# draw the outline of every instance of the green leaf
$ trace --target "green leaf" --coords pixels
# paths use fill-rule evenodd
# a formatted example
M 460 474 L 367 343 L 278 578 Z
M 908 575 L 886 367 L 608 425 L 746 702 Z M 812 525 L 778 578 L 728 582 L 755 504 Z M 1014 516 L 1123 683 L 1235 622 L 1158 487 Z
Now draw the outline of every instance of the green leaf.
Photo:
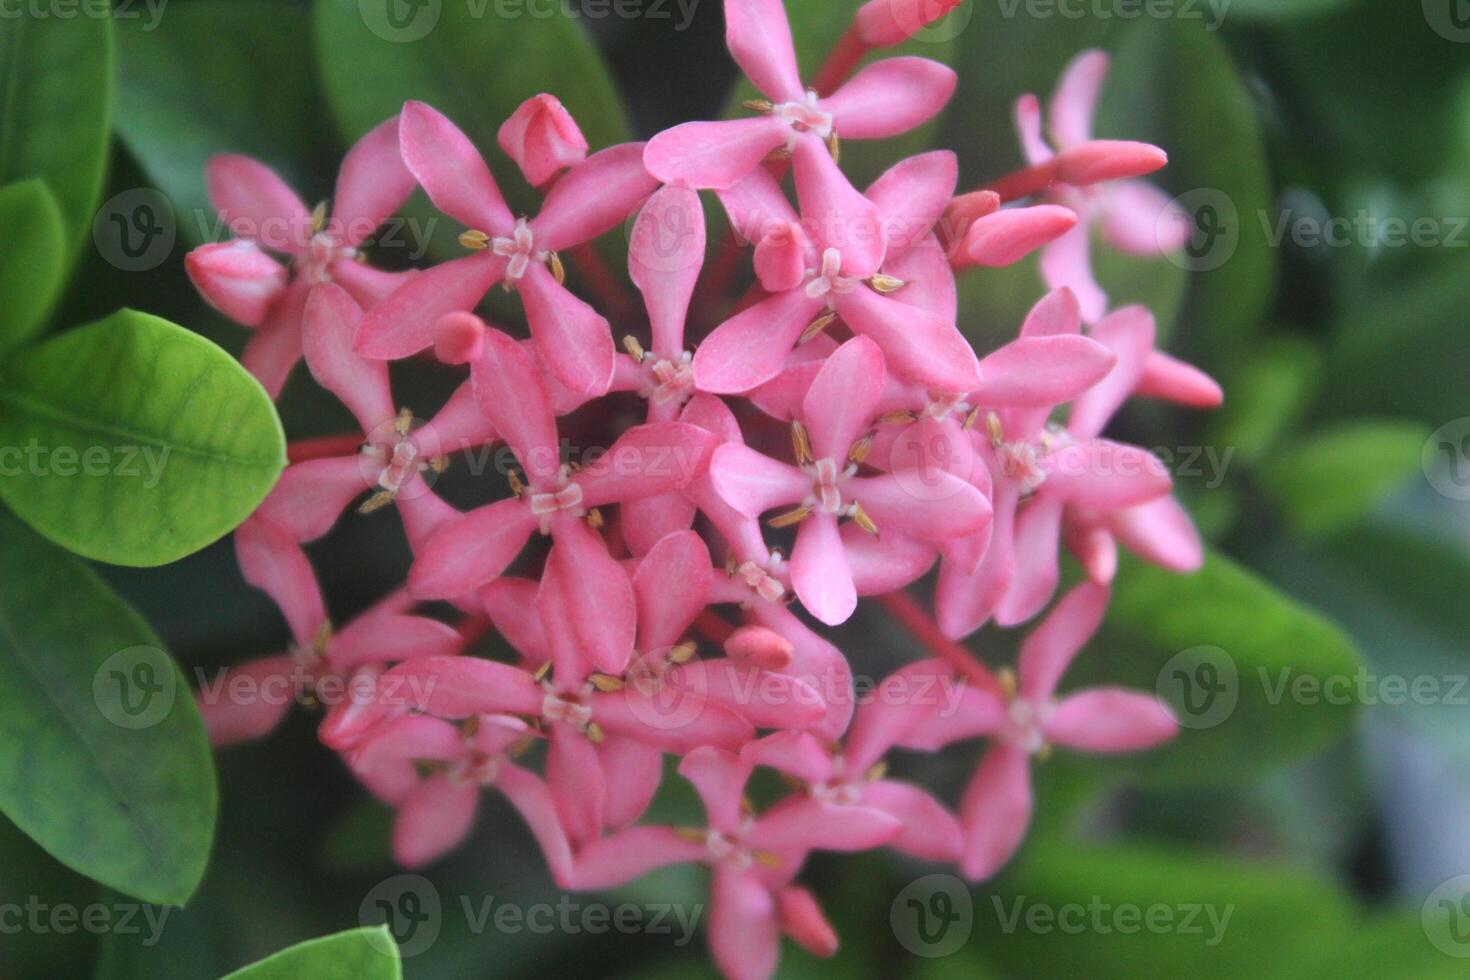
M 1283 434 L 1304 414 L 1316 396 L 1322 376 L 1322 356 L 1317 347 L 1302 337 L 1278 334 L 1264 341 L 1235 376 L 1217 423 L 1215 444 L 1234 448 L 1241 462 L 1256 463 L 1274 447 Z
M 84 564 L 60 552 L 7 515 L 0 518 L 0 810 L 63 864 L 144 901 L 180 905 L 192 895 L 204 872 L 213 833 L 216 793 L 210 749 L 187 683 L 146 623 L 113 593 Z
M 1357 522 L 1409 478 L 1421 472 L 1420 457 L 1428 432 L 1418 424 L 1383 420 L 1366 420 L 1342 423 L 1282 447 L 1264 467 L 1260 478 L 1297 529 L 1309 535 L 1327 535 Z
M 970 941 L 1011 973 L 1024 976 L 1155 977 L 1288 977 L 1302 964 L 1350 937 L 1354 911 L 1344 892 L 1333 883 L 1310 871 L 1160 847 L 1083 845 L 1067 842 L 1031 848 L 1004 879 L 999 893 L 977 895 L 974 912 L 977 935 Z
M 58 204 L 44 182 L 38 179 L 25 179 L 0 188 L 0 227 L 5 229 L 7 246 L 0 256 L 0 351 L 9 350 L 24 343 L 40 331 L 63 282 L 66 244 L 63 220 Z
M 0 495 L 32 528 L 84 556 L 118 564 L 148 566 L 168 563 L 212 543 L 238 525 L 264 497 L 285 465 L 284 437 L 272 403 L 257 381 L 217 345 L 166 320 L 124 309 L 96 323 L 73 330 L 5 360 L 0 373 Z
M 1259 20 L 1282 20 L 1320 16 L 1324 13 L 1349 5 L 1354 0 L 1231 0 L 1228 9 L 1230 15 Z
M 113 44 L 111 17 L 41 15 L 35 5 L 27 5 L 0 19 L 0 103 L 5 109 L 0 121 L 0 185 L 25 177 L 43 177 L 54 194 L 64 220 L 67 254 L 74 257 L 91 230 L 107 162 L 110 127 Z
M 1387 976 L 1413 977 L 1417 980 L 1458 980 L 1464 976 L 1464 961 L 1430 944 L 1421 915 L 1413 913 L 1389 913 L 1376 916 L 1355 926 L 1351 934 L 1333 945 L 1324 945 L 1318 958 L 1296 965 L 1295 980 L 1374 980 Z
M 1110 762 L 1108 766 L 1150 781 L 1216 783 L 1242 780 L 1256 771 L 1309 755 L 1346 734 L 1356 711 L 1350 682 L 1361 662 L 1349 639 L 1339 627 L 1220 554 L 1210 553 L 1199 572 L 1182 576 L 1130 558 L 1119 568 L 1111 606 L 1102 634 L 1103 654 L 1077 660 L 1077 683 L 1088 670 L 1102 673 L 1103 680 L 1158 693 L 1173 707 L 1182 724 L 1180 733 L 1166 748 Z
M 155 25 L 142 18 L 119 21 L 118 134 L 151 179 L 171 199 L 182 235 L 192 243 L 219 238 L 204 184 L 204 164 L 213 153 L 232 152 L 252 155 L 280 172 L 313 204 L 305 178 L 335 169 L 333 140 L 323 140 L 324 107 L 315 73 L 310 14 L 302 5 L 274 0 L 203 0 L 173 7 Z
M 263 960 L 228 974 L 223 980 L 399 980 L 403 974 L 397 947 L 386 926 L 350 930 L 291 946 Z

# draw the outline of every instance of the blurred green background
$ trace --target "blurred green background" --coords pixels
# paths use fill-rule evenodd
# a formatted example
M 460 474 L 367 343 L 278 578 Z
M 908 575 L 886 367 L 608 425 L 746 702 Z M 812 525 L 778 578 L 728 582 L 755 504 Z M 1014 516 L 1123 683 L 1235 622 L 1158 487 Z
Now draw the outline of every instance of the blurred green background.
M 1209 417 L 1147 405 L 1130 408 L 1115 431 L 1174 461 L 1181 494 L 1212 544 L 1206 569 L 1183 580 L 1126 561 L 1106 628 L 1078 672 L 1151 689 L 1206 662 L 1225 670 L 1232 707 L 1192 719 L 1175 745 L 1143 760 L 1052 759 L 1038 770 L 1036 827 L 1012 868 L 969 893 L 957 951 L 915 940 L 904 897 L 951 885 L 926 876 L 948 872 L 885 853 L 813 861 L 806 874 L 845 942 L 835 961 L 819 961 L 785 944 L 783 977 L 1465 977 L 1470 948 L 1470 854 L 1470 520 L 1470 7 L 1461 0 L 1154 0 L 969 0 L 905 49 L 955 66 L 961 87 L 941 120 L 897 141 L 844 146 L 844 165 L 859 185 L 902 156 L 933 145 L 957 150 L 966 189 L 1020 164 L 1010 107 L 1023 91 L 1046 95 L 1074 53 L 1101 46 L 1115 56 L 1098 135 L 1155 141 L 1172 155 L 1157 181 L 1225 234 L 1198 263 L 1106 259 L 1101 272 L 1115 302 L 1148 301 L 1172 351 L 1214 373 L 1228 392 L 1225 408 Z M 564 99 L 595 147 L 725 111 L 735 81 L 716 0 L 637 3 L 427 0 L 437 19 L 422 36 L 395 35 L 380 0 L 171 0 L 160 9 L 133 0 L 107 18 L 69 19 L 111 107 L 111 158 L 98 221 L 160 193 L 174 214 L 175 243 L 136 268 L 122 268 L 103 240 L 88 237 L 52 327 L 89 322 L 123 305 L 161 314 L 238 351 L 245 334 L 200 303 L 183 274 L 183 253 L 209 236 L 201 174 L 210 152 L 243 151 L 274 165 L 310 202 L 327 197 L 344 148 L 411 96 L 435 103 L 489 151 L 499 124 L 524 97 L 547 90 Z M 7 977 L 212 978 L 299 940 L 358 925 L 364 903 L 397 883 L 385 840 L 390 816 L 352 782 L 300 711 L 270 740 L 219 755 L 220 815 L 210 873 L 186 910 L 172 910 L 156 945 L 138 936 L 20 932 L 0 937 L 0 973 Z M 559 898 L 516 814 L 489 793 L 471 841 L 423 874 L 441 902 L 437 939 L 405 961 L 408 978 L 709 975 L 702 937 L 475 928 L 484 899 L 524 906 Z M 102 571 L 143 612 L 190 674 L 282 648 L 286 629 L 265 598 L 245 587 L 227 541 L 166 568 Z M 398 522 L 384 515 L 346 521 L 310 551 L 339 622 L 394 585 L 408 564 Z M 1041 289 L 1033 263 L 963 276 L 961 325 L 983 348 L 1010 337 Z M 0 902 L 92 903 L 97 886 L 63 869 L 7 823 L 0 831 Z M 914 655 L 906 635 L 866 609 L 835 635 L 860 672 L 877 676 Z M 350 417 L 299 370 L 280 406 L 291 439 L 350 429 Z M 787 0 L 807 76 L 847 22 L 847 0 Z M 580 903 L 704 903 L 702 871 L 680 869 Z M 974 745 L 938 757 L 901 757 L 895 764 L 953 801 L 977 758 Z M 378 246 L 383 264 L 404 264 L 454 237 L 416 198 L 404 243 Z M 450 390 L 448 371 L 417 365 L 395 375 L 400 399 L 426 418 Z M 1079 929 L 1011 916 L 1030 908 L 1106 910 Z M 693 816 L 694 798 L 671 778 L 653 817 Z M 993 663 L 1009 657 L 1015 639 L 987 629 L 971 642 Z M 462 505 L 482 491 L 450 474 L 445 494 Z M 531 200 L 517 177 L 496 164 L 513 204 Z M 1173 925 L 1128 927 L 1157 906 Z M 13 21 L 0 36 L 24 46 Z

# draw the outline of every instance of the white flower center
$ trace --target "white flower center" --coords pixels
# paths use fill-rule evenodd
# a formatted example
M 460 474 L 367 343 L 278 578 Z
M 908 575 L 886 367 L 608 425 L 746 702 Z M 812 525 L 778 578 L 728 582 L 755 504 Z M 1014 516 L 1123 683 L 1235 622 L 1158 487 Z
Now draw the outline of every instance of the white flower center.
M 843 276 L 841 272 L 842 258 L 841 252 L 837 248 L 828 247 L 823 251 L 819 268 L 810 268 L 806 270 L 807 280 L 804 287 L 807 295 L 814 299 L 825 297 L 830 309 L 835 296 L 850 292 L 862 281 L 855 277 Z
M 491 240 L 490 246 L 494 254 L 510 258 L 505 274 L 505 282 L 512 283 L 518 281 L 525 273 L 531 261 L 543 262 L 549 258 L 549 251 L 536 249 L 534 234 L 526 218 L 518 218 L 511 237 L 496 237 Z
M 787 151 L 793 150 L 798 134 L 805 132 L 811 132 L 824 140 L 828 139 L 833 131 L 834 118 L 832 114 L 820 108 L 817 93 L 813 90 L 808 90 L 803 100 L 777 104 L 772 107 L 772 113 L 788 125 L 793 130 L 787 141 Z

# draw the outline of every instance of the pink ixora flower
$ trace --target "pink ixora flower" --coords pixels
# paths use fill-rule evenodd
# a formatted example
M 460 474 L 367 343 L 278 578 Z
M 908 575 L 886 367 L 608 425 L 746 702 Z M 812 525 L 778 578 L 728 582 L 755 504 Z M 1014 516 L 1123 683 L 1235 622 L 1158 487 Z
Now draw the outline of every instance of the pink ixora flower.
M 1026 833 L 1033 807 L 1030 777 L 1031 758 L 1044 757 L 1052 743 L 1095 754 L 1141 751 L 1158 746 L 1176 735 L 1178 725 L 1169 709 L 1153 695 L 1107 687 L 1091 688 L 1058 697 L 1055 690 L 1066 668 L 1099 627 L 1109 600 L 1106 588 L 1084 582 L 1067 595 L 1024 641 L 1018 659 L 1018 680 L 1009 677 L 1004 694 L 971 686 L 963 691 L 963 707 L 952 713 L 942 713 L 923 719 L 900 741 L 904 744 L 933 750 L 957 740 L 980 736 L 993 741 L 966 790 L 960 809 L 965 838 L 961 868 L 966 876 L 977 881 L 990 877 L 1012 857 Z
M 504 153 L 516 162 L 527 182 L 533 186 L 541 187 L 563 170 L 581 162 L 587 157 L 588 143 L 573 118 L 555 96 L 542 93 L 525 100 L 501 126 L 497 134 L 497 142 Z
M 694 380 L 702 390 L 723 393 L 745 392 L 777 376 L 794 344 L 816 335 L 838 318 L 854 332 L 877 342 L 892 373 L 938 390 L 965 391 L 979 383 L 974 353 L 954 324 L 953 278 L 941 249 L 929 234 L 953 191 L 958 166 L 952 153 L 940 150 L 901 161 L 873 183 L 862 200 L 875 212 L 871 231 L 853 239 L 853 214 L 798 169 L 796 185 L 801 217 L 790 206 L 773 177 L 759 170 L 719 195 L 741 236 L 757 242 L 754 260 L 760 283 L 771 294 L 720 325 L 701 344 L 693 360 Z
M 395 408 L 386 363 L 365 358 L 352 351 L 353 338 L 364 313 L 344 288 L 328 282 L 314 290 L 305 309 L 303 334 L 306 360 L 317 382 L 338 396 L 352 412 L 364 434 L 364 441 L 355 455 L 308 460 L 289 466 L 257 513 L 300 541 L 311 541 L 327 533 L 350 502 L 370 489 L 373 493 L 358 509 L 366 513 L 397 502 L 411 543 L 416 549 L 438 526 L 456 513 L 433 493 L 428 481 L 447 464 L 449 453 L 487 444 L 496 438 L 494 429 L 481 412 L 469 382 L 463 383 L 432 421 L 420 425 L 408 408 Z
M 623 144 L 596 153 L 561 176 L 547 194 L 542 210 L 534 219 L 513 217 L 483 159 L 468 138 L 444 116 L 421 102 L 408 102 L 401 115 L 400 143 L 404 161 L 439 209 L 470 228 L 460 238 L 475 254 L 439 265 L 415 277 L 371 310 L 357 337 L 357 350 L 366 356 L 385 359 L 402 358 L 434 344 L 434 327 L 445 313 L 472 309 L 497 281 L 520 294 L 537 349 L 551 372 L 566 386 L 585 395 L 605 393 L 614 373 L 613 345 L 607 320 L 561 285 L 557 251 L 592 240 L 622 222 L 658 185 L 642 167 L 642 144 Z
M 713 438 L 705 429 L 679 422 L 646 424 L 625 431 L 608 451 L 577 470 L 562 462 L 554 416 L 530 354 L 507 335 L 494 330 L 485 333 L 482 357 L 488 363 L 473 376 L 481 409 L 509 444 L 526 475 L 526 485 L 511 474 L 514 496 L 477 509 L 441 525 L 418 553 L 409 578 L 409 591 L 424 598 L 460 597 L 499 576 L 537 530 L 554 540 L 547 567 L 561 575 L 572 629 L 590 662 L 600 670 L 619 671 L 625 666 L 634 631 L 634 598 L 629 580 L 591 524 L 600 521 L 600 507 L 687 487 L 706 465 Z
M 313 213 L 268 166 L 243 155 L 220 155 L 210 158 L 205 177 L 210 199 L 234 239 L 198 247 L 185 258 L 186 271 L 204 298 L 233 321 L 257 330 L 241 356 L 244 364 L 274 398 L 302 353 L 301 327 L 304 308 L 312 286 L 337 281 L 363 306 L 370 306 L 397 288 L 411 274 L 380 272 L 362 263 L 359 248 L 407 198 L 415 185 L 399 154 L 397 116 L 371 130 L 349 151 L 340 171 L 329 217 L 324 203 Z M 268 253 L 275 253 L 289 258 L 289 270 Z
M 705 804 L 707 827 L 635 826 L 592 842 L 580 849 L 574 861 L 573 884 L 577 888 L 606 889 L 631 881 L 656 868 L 682 863 L 704 863 L 712 869 L 709 941 L 716 965 L 730 980 L 764 980 L 774 972 L 779 955 L 779 939 L 783 933 L 817 955 L 833 956 L 838 940 L 809 892 L 791 883 L 811 850 L 860 851 L 883 845 L 903 830 L 899 820 L 871 806 L 831 803 L 804 793 L 787 797 L 759 816 L 746 811 L 741 797 L 752 766 L 734 753 L 707 746 L 687 754 L 679 766 L 679 774 L 691 782 Z
M 732 442 L 717 448 L 710 463 L 710 476 L 725 502 L 746 516 L 756 516 L 782 505 L 795 506 L 775 519 L 778 525 L 800 524 L 791 563 L 791 581 L 805 608 L 828 625 L 844 622 L 856 607 L 856 588 L 837 521 L 846 516 L 871 533 L 890 530 L 910 538 L 938 542 L 979 533 L 990 520 L 990 503 L 973 487 L 947 473 L 936 474 L 946 485 L 946 493 L 917 495 L 905 487 L 902 475 L 890 473 L 870 477 L 857 475 L 869 449 L 865 436 L 882 393 L 884 380 L 883 353 L 867 337 L 857 337 L 843 344 L 822 365 L 803 399 L 801 415 L 791 424 L 796 465 L 781 463 Z
M 1016 122 L 1025 155 L 1032 165 L 1049 169 L 1055 179 L 1046 193 L 1078 214 L 1083 220 L 1042 251 L 1041 272 L 1049 288 L 1069 287 L 1077 294 L 1085 322 L 1096 323 L 1107 311 L 1107 297 L 1093 275 L 1090 258 L 1091 225 L 1098 221 L 1108 241 L 1120 249 L 1143 256 L 1158 256 L 1187 242 L 1190 229 L 1186 216 L 1163 192 L 1136 178 L 1162 167 L 1167 159 L 1163 151 L 1149 144 L 1092 139 L 1093 117 L 1109 64 L 1105 52 L 1094 50 L 1078 55 L 1065 69 L 1049 107 L 1051 145 L 1043 136 L 1040 104 L 1034 95 L 1023 96 L 1016 105 Z
M 957 80 L 953 71 L 940 63 L 917 57 L 892 58 L 869 64 L 832 94 L 823 98 L 801 84 L 789 23 L 781 0 L 725 0 L 726 42 L 732 57 L 765 99 L 746 104 L 760 114 L 752 119 L 686 123 L 659 134 L 650 141 L 643 157 L 650 173 L 665 182 L 712 189 L 728 188 L 755 169 L 774 150 L 792 154 L 798 176 L 833 181 L 834 194 L 846 187 L 848 198 L 856 196 L 833 163 L 828 148 L 835 152 L 838 139 L 876 139 L 898 135 L 917 127 L 939 112 L 952 94 Z

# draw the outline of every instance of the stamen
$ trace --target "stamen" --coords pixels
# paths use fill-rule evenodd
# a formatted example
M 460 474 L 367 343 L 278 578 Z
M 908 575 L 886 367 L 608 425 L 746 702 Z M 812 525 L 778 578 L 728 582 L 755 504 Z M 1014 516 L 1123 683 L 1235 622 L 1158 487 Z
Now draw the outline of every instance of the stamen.
M 883 778 L 887 775 L 888 766 L 885 761 L 879 761 L 869 768 L 865 774 L 865 778 L 870 781 L 875 781 Z
M 902 288 L 906 285 L 906 281 L 883 273 L 877 273 L 867 280 L 870 287 L 880 293 L 887 294 Z
M 750 99 L 742 102 L 742 107 L 747 110 L 764 113 L 768 113 L 772 111 L 775 106 L 769 100 L 763 99 Z
M 518 498 L 522 496 L 525 490 L 525 486 L 516 470 L 511 469 L 507 471 L 507 481 L 514 496 Z
M 588 722 L 585 729 L 585 734 L 589 741 L 595 744 L 599 744 L 603 742 L 605 738 L 604 732 L 596 722 Z
M 413 417 L 411 410 L 406 407 L 400 409 L 394 423 L 394 428 L 400 437 L 407 437 L 411 432 Z
M 357 512 L 364 515 L 373 513 L 387 506 L 395 500 L 396 494 L 389 490 L 380 490 L 375 493 L 357 508 Z
M 329 644 L 333 635 L 333 628 L 330 621 L 324 620 L 319 626 L 313 637 L 312 648 L 318 656 L 325 656 Z
M 707 838 L 707 832 L 704 828 L 692 827 L 677 827 L 675 830 L 676 834 L 684 840 L 696 843 L 704 843 Z
M 670 652 L 667 659 L 670 663 L 677 664 L 682 664 L 691 660 L 696 652 L 697 646 L 693 641 L 685 641 L 673 647 Z
M 595 530 L 601 529 L 605 523 L 604 518 L 600 509 L 594 507 L 589 510 L 586 516 L 588 524 Z
M 810 507 L 803 506 L 779 515 L 769 520 L 768 525 L 774 528 L 783 528 L 797 524 L 809 518 L 813 512 Z
M 565 268 L 557 252 L 553 251 L 548 253 L 548 259 L 551 271 L 558 284 L 564 284 L 566 276 Z
M 1017 694 L 1018 685 L 1016 673 L 1010 667 L 1005 667 L 996 672 L 996 678 L 1004 698 L 1008 701 L 1013 701 Z
M 826 144 L 834 164 L 840 163 L 840 143 L 837 131 L 834 128 L 827 136 Z
M 459 244 L 466 249 L 478 251 L 488 249 L 491 239 L 487 233 L 473 229 L 462 232 L 458 237 Z
M 998 448 L 1004 441 L 1004 433 L 1002 425 L 998 416 L 995 412 L 989 412 L 986 419 L 987 432 L 993 447 Z
M 829 310 L 816 318 L 804 329 L 799 339 L 798 343 L 806 343 L 818 336 L 835 321 L 838 315 L 835 311 Z
M 874 436 L 870 433 L 858 439 L 850 446 L 847 457 L 849 462 L 855 464 L 863 464 L 870 453 Z
M 856 524 L 869 534 L 878 536 L 879 530 L 876 524 L 864 510 L 858 502 L 854 501 L 850 507 L 849 515 Z
M 880 416 L 879 421 L 886 424 L 907 424 L 918 420 L 918 413 L 911 410 L 896 410 Z
M 811 465 L 814 461 L 813 453 L 808 433 L 803 423 L 794 419 L 791 424 L 791 434 L 794 453 L 798 465 L 806 466 Z
M 599 691 L 603 693 L 612 693 L 623 689 L 625 685 L 622 679 L 605 673 L 595 672 L 589 678 L 591 684 Z
M 642 362 L 647 357 L 646 352 L 637 339 L 633 335 L 628 335 L 623 338 L 623 345 L 625 350 L 635 361 Z
M 979 416 L 980 409 L 977 407 L 971 410 L 966 417 L 962 425 L 962 431 L 968 431 L 973 428 Z
M 533 678 L 538 682 L 543 681 L 549 676 L 552 668 L 552 660 L 547 660 L 540 665 L 533 674 Z

